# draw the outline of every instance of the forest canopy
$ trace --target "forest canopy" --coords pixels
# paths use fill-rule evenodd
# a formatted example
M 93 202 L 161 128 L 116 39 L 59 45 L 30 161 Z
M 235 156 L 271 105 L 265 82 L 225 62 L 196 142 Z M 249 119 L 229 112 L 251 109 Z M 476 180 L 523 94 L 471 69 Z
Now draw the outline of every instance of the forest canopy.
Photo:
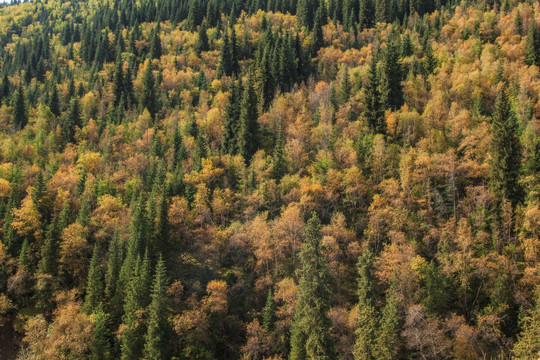
M 291 359 L 536 359 L 540 353 L 540 6 L 539 0 L 38 0 L 0 4 L 0 359 L 51 359 Z

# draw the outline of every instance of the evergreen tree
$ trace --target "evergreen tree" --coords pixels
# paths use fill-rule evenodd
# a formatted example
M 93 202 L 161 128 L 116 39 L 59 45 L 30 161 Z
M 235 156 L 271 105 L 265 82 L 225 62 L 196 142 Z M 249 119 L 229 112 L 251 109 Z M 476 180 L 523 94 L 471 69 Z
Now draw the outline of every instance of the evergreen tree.
M 56 215 L 52 221 L 49 225 L 46 234 L 44 243 L 41 249 L 41 257 L 40 261 L 38 265 L 38 273 L 43 274 L 49 274 L 53 276 L 57 274 L 57 267 L 59 244 L 59 238 L 58 219 Z
M 342 105 L 346 103 L 349 99 L 351 95 L 351 85 L 349 71 L 347 66 L 344 66 L 341 77 L 338 97 L 339 95 L 339 103 Z
M 329 275 L 325 259 L 321 252 L 321 225 L 318 216 L 314 213 L 306 226 L 304 235 L 305 240 L 299 256 L 303 267 L 299 272 L 298 298 L 295 315 L 291 329 L 291 348 L 289 360 L 312 359 L 336 359 L 334 348 L 330 332 L 331 324 L 327 316 L 329 308 Z
M 117 292 L 117 283 L 120 271 L 122 260 L 122 246 L 120 240 L 119 234 L 116 233 L 109 245 L 108 254 L 107 271 L 105 277 L 105 296 L 108 300 L 112 300 Z
M 371 60 L 368 82 L 365 88 L 365 92 L 364 101 L 365 111 L 364 115 L 368 123 L 375 133 L 384 133 L 384 110 L 380 101 L 379 84 L 376 59 L 374 55 Z
M 101 266 L 100 261 L 98 249 L 97 244 L 94 247 L 92 258 L 91 258 L 86 287 L 86 294 L 84 304 L 82 310 L 88 314 L 90 314 L 98 307 L 102 300 L 103 294 L 103 286 Z
M 529 65 L 534 65 L 532 64 L 539 65 L 540 63 L 540 37 L 537 30 L 535 21 L 531 21 L 528 31 L 526 39 L 525 58 L 525 62 Z
M 28 121 L 27 113 L 26 109 L 25 96 L 22 86 L 20 85 L 17 90 L 15 97 L 13 106 L 12 121 L 13 126 L 18 130 L 23 129 L 26 125 Z
M 359 0 L 359 9 L 358 26 L 358 30 L 361 31 L 367 28 L 371 28 L 374 23 L 374 13 L 373 4 L 372 0 Z
M 515 205 L 522 199 L 521 188 L 519 182 L 519 176 L 521 165 L 521 147 L 518 132 L 518 127 L 517 120 L 507 95 L 506 85 L 503 83 L 498 92 L 492 117 L 491 132 L 491 147 L 490 145 L 491 159 L 489 172 L 490 188 L 492 191 L 500 200 L 507 199 Z
M 387 45 L 384 55 L 384 59 L 382 65 L 380 82 L 381 94 L 381 103 L 385 109 L 397 110 L 402 106 L 404 99 L 402 81 L 402 72 L 397 45 L 391 40 Z
M 162 54 L 162 49 L 160 35 L 160 24 L 158 23 L 154 29 L 153 28 L 152 35 L 150 53 L 150 58 L 153 59 L 157 59 L 161 58 Z
M 145 336 L 144 355 L 145 359 L 159 360 L 168 358 L 167 354 L 169 325 L 168 318 L 167 291 L 167 285 L 165 265 L 163 260 L 159 259 L 156 267 L 151 298 L 151 302 L 149 306 L 148 325 L 147 331 Z
M 397 358 L 399 353 L 398 350 L 400 327 L 397 311 L 398 311 L 397 296 L 394 283 L 386 296 L 386 304 L 382 311 L 377 334 L 373 350 L 374 355 L 376 359 L 385 360 L 392 360 Z
M 271 173 L 272 177 L 277 181 L 281 180 L 284 175 L 286 174 L 287 170 L 287 165 L 284 152 L 284 140 L 282 135 L 280 131 L 276 140 L 272 161 Z
M 104 312 L 100 305 L 92 315 L 94 324 L 92 336 L 91 348 L 91 352 L 89 358 L 91 360 L 106 360 L 111 359 L 111 346 L 109 340 L 109 319 L 108 315 Z
M 375 15 L 375 22 L 378 23 L 385 23 L 389 21 L 389 15 L 388 17 L 389 8 L 389 4 L 388 0 L 376 0 Z
M 51 112 L 56 116 L 60 116 L 61 112 L 60 102 L 58 92 L 56 85 L 52 85 L 52 92 L 49 98 L 49 103 L 48 105 Z
M 258 137 L 259 127 L 258 120 L 257 97 L 254 87 L 252 70 L 249 72 L 242 99 L 239 121 L 239 127 L 237 143 L 239 154 L 243 156 L 245 160 L 249 162 L 254 153 L 257 151 L 259 144 Z
M 426 41 L 424 45 L 423 50 L 424 55 L 423 60 L 424 74 L 426 77 L 430 74 L 432 74 L 436 67 L 436 58 L 435 58 L 431 44 L 429 41 Z
M 125 82 L 123 70 L 123 63 L 121 54 L 119 53 L 116 60 L 115 69 L 113 80 L 113 97 L 114 95 L 113 103 L 115 107 L 119 106 L 124 98 L 124 88 Z
M 268 332 L 273 330 L 275 319 L 275 310 L 274 299 L 272 289 L 269 289 L 269 290 L 265 307 L 263 311 L 263 329 L 267 331 Z
M 155 78 L 153 73 L 152 66 L 150 61 L 148 61 L 144 75 L 143 80 L 143 92 L 141 102 L 142 106 L 147 109 L 150 114 L 154 120 L 157 111 L 157 107 L 156 85 Z
M 70 110 L 62 119 L 60 123 L 60 127 L 63 140 L 64 144 L 70 142 L 74 142 L 75 138 L 76 127 L 81 127 L 80 109 L 79 100 L 75 98 L 71 100 Z
M 224 75 L 231 76 L 233 73 L 233 58 L 232 49 L 229 37 L 227 31 L 224 31 L 223 38 L 223 42 L 220 54 L 218 69 L 217 74 L 219 78 Z
M 356 338 L 354 349 L 354 356 L 355 360 L 372 360 L 376 358 L 373 355 L 373 347 L 375 343 L 375 336 L 377 321 L 376 313 L 373 302 L 373 288 L 372 270 L 373 256 L 370 249 L 365 249 L 361 255 L 358 262 L 358 272 L 359 276 L 358 283 L 358 315 L 357 328 L 355 332 Z
M 228 97 L 228 102 L 225 108 L 225 124 L 224 122 L 221 150 L 223 154 L 237 154 L 237 140 L 236 142 L 239 127 L 240 111 L 240 106 L 242 94 L 242 89 L 239 80 L 232 80 L 230 91 Z
M 207 28 L 206 21 L 203 21 L 199 28 L 198 35 L 197 46 L 196 44 L 197 53 L 199 54 L 204 51 L 208 51 L 209 49 L 209 42 L 207 32 Z
M 262 101 L 263 106 L 263 110 L 267 110 L 273 100 L 275 95 L 276 85 L 276 80 L 272 71 L 271 50 L 271 46 L 268 42 L 264 50 L 263 55 L 259 64 L 258 69 L 258 82 L 260 94 Z

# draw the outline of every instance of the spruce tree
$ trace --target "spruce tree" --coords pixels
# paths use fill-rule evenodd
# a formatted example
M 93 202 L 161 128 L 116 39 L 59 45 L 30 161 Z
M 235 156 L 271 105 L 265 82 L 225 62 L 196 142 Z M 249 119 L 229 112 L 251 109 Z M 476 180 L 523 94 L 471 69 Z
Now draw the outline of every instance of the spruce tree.
M 404 101 L 402 78 L 402 71 L 397 46 L 393 41 L 389 41 L 384 52 L 384 58 L 382 64 L 380 83 L 381 93 L 381 103 L 385 109 L 397 110 L 401 107 Z
M 198 38 L 196 48 L 198 54 L 200 55 L 201 52 L 210 50 L 209 49 L 209 42 L 208 38 L 206 21 L 203 21 L 199 28 L 198 34 Z
M 349 99 L 351 95 L 351 85 L 349 71 L 347 66 L 344 66 L 344 67 L 342 71 L 341 79 L 339 89 L 339 103 L 342 105 L 346 103 Z
M 76 128 L 81 126 L 80 110 L 80 106 L 79 101 L 77 98 L 72 99 L 69 111 L 62 119 L 60 125 L 62 137 L 64 141 L 64 144 L 70 142 L 74 142 L 75 136 Z
M 398 355 L 398 350 L 400 327 L 398 315 L 397 292 L 393 283 L 386 297 L 386 303 L 381 313 L 377 335 L 373 350 L 374 355 L 376 359 L 385 360 L 394 360 Z
M 528 31 L 526 39 L 525 58 L 525 62 L 529 65 L 539 65 L 540 61 L 540 41 L 538 31 L 536 27 L 536 21 L 531 21 Z
M 57 274 L 59 243 L 58 217 L 54 215 L 53 221 L 49 225 L 45 236 L 45 240 L 43 245 L 41 249 L 41 257 L 40 261 L 38 265 L 38 273 L 43 274 L 49 274 L 53 276 Z
M 98 307 L 102 300 L 103 294 L 103 286 L 101 266 L 100 261 L 98 248 L 96 243 L 94 247 L 93 254 L 91 259 L 90 264 L 86 286 L 86 294 L 84 303 L 82 309 L 85 313 L 90 314 Z
M 92 315 L 94 325 L 92 333 L 91 350 L 89 357 L 90 360 L 107 360 L 112 358 L 111 353 L 111 347 L 109 339 L 109 317 L 103 310 L 99 305 Z
M 233 155 L 237 153 L 237 140 L 236 142 L 239 127 L 240 111 L 240 106 L 242 94 L 242 88 L 240 82 L 233 79 L 228 97 L 228 102 L 225 108 L 225 122 L 223 126 L 221 152 L 225 154 L 231 154 Z
M 159 59 L 162 55 L 162 49 L 160 35 L 160 24 L 158 23 L 154 29 L 153 28 L 152 35 L 150 53 L 150 58 L 153 59 Z
M 370 249 L 365 249 L 361 255 L 358 262 L 358 272 L 359 276 L 358 283 L 358 315 L 357 328 L 355 332 L 356 338 L 353 351 L 355 360 L 372 360 L 376 358 L 373 355 L 373 347 L 375 343 L 375 338 L 377 323 L 377 319 L 373 301 L 373 287 L 372 270 L 373 256 Z
M 335 359 L 334 344 L 330 333 L 331 323 L 327 315 L 329 309 L 330 281 L 326 261 L 321 252 L 321 225 L 318 215 L 314 213 L 306 226 L 304 234 L 305 240 L 299 255 L 302 267 L 299 271 L 298 300 L 291 330 L 290 350 L 289 360 L 312 359 Z
M 148 111 L 154 120 L 157 110 L 157 104 L 156 87 L 155 78 L 153 73 L 151 61 L 148 60 L 143 79 L 143 92 L 141 101 L 141 105 L 148 110 Z
M 264 49 L 263 55 L 259 64 L 258 69 L 258 85 L 263 106 L 263 110 L 267 110 L 273 100 L 275 95 L 276 85 L 276 80 L 272 71 L 271 50 L 271 46 L 268 42 Z
M 389 19 L 388 15 L 389 9 L 389 1 L 387 0 L 376 0 L 375 15 L 375 22 L 378 23 L 386 23 Z
M 223 36 L 223 42 L 220 54 L 219 63 L 217 72 L 217 76 L 220 77 L 224 75 L 231 76 L 233 72 L 233 60 L 232 49 L 229 37 L 227 32 L 225 29 Z
M 169 330 L 167 295 L 167 286 L 166 273 L 164 261 L 160 258 L 156 266 L 151 298 L 151 302 L 149 306 L 148 325 L 147 331 L 145 337 L 144 353 L 144 358 L 150 360 L 158 360 L 168 358 L 168 354 L 167 350 L 168 344 L 168 334 Z
M 237 142 L 239 153 L 248 163 L 258 149 L 259 143 L 258 137 L 259 135 L 258 113 L 257 104 L 257 96 L 254 88 L 252 71 L 249 72 L 242 99 L 239 121 L 239 128 Z
M 271 174 L 272 178 L 276 180 L 276 181 L 280 181 L 287 171 L 287 165 L 284 152 L 284 140 L 280 130 L 275 143 L 274 150 L 272 161 Z
M 276 313 L 275 315 L 275 310 L 274 299 L 272 289 L 269 289 L 267 299 L 264 310 L 263 311 L 263 329 L 269 332 L 273 330 L 275 319 Z
M 375 133 L 384 133 L 384 110 L 380 101 L 379 84 L 376 59 L 374 55 L 371 61 L 369 74 L 368 78 L 368 82 L 365 87 L 364 105 L 365 109 L 364 115 L 368 124 L 372 128 Z
M 503 84 L 498 91 L 492 118 L 491 131 L 491 142 L 490 146 L 491 158 L 489 173 L 489 183 L 491 191 L 501 200 L 505 199 L 510 200 L 514 206 L 522 199 L 522 193 L 519 179 L 521 164 L 521 146 L 518 133 L 518 126 L 516 117 L 508 98 L 506 84 Z
M 56 85 L 52 85 L 52 90 L 51 94 L 49 98 L 49 103 L 48 105 L 50 110 L 55 116 L 59 116 L 61 114 L 61 110 L 59 97 L 58 92 Z
M 19 130 L 23 129 L 26 125 L 28 121 L 25 98 L 24 90 L 23 89 L 21 84 L 16 91 L 13 107 L 12 119 L 12 123 L 15 129 Z
M 121 54 L 119 53 L 116 60 L 115 66 L 115 70 L 113 78 L 113 103 L 115 107 L 120 105 L 120 104 L 124 98 L 124 88 L 125 82 L 123 70 L 123 63 Z

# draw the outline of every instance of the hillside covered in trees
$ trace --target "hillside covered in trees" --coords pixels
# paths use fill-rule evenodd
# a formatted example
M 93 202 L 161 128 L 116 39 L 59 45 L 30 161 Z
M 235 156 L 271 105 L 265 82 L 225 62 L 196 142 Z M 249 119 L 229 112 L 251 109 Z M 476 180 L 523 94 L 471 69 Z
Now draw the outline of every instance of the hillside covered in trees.
M 540 351 L 540 6 L 538 0 L 39 0 L 0 5 L 0 359 L 59 359 L 253 359 L 389 360 L 394 359 L 538 359 Z

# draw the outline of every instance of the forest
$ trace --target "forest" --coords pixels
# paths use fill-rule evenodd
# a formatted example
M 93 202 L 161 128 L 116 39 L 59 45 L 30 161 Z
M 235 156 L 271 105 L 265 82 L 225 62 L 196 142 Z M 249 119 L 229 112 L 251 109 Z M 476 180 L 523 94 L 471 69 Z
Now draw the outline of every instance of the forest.
M 70 0 L 13 0 L 0 6 L 0 360 L 139 360 L 226 359 L 259 360 L 540 359 L 540 0 Z

